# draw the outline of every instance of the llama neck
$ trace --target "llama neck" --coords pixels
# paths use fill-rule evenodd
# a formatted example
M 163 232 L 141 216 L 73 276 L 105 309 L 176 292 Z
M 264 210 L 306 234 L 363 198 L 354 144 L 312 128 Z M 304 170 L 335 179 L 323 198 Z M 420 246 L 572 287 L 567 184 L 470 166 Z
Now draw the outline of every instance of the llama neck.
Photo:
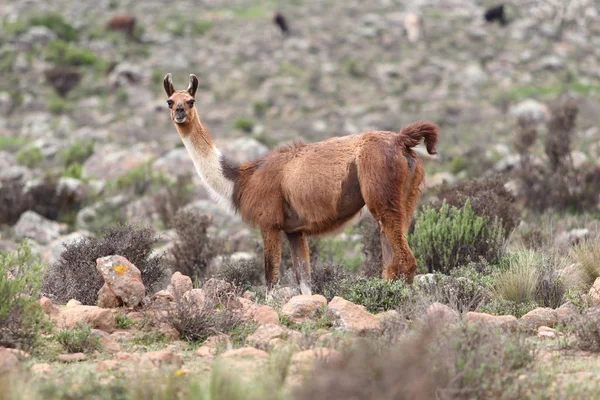
M 183 142 L 204 185 L 217 203 L 224 207 L 228 211 L 234 211 L 234 206 L 232 200 L 234 188 L 234 180 L 231 176 L 227 176 L 224 170 L 225 162 L 223 156 L 206 130 L 197 118 L 188 124 L 182 126 L 176 124 L 177 129 Z

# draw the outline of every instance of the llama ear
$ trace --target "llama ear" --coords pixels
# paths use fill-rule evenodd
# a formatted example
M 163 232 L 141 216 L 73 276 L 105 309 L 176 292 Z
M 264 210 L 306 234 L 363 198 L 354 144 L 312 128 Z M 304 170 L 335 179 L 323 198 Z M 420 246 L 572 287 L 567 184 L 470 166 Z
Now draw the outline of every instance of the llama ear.
M 163 81 L 163 84 L 165 91 L 169 98 L 175 91 L 173 85 L 171 73 L 168 73 L 165 77 Z
M 192 97 L 195 97 L 196 92 L 198 88 L 199 83 L 198 79 L 194 74 L 190 74 L 189 81 L 189 85 L 187 89 L 187 90 Z

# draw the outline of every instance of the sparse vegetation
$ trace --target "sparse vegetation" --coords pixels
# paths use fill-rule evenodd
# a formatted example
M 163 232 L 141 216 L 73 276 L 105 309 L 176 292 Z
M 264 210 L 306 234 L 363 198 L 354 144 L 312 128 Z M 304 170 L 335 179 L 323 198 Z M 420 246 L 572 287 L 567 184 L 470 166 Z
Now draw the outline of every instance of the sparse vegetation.
M 0 250 L 0 346 L 23 349 L 27 351 L 34 350 L 40 339 L 41 330 L 46 326 L 41 309 L 37 300 L 40 285 L 43 266 L 39 258 L 33 255 L 30 248 L 26 242 L 22 242 L 15 252 Z
M 255 122 L 253 118 L 249 117 L 240 117 L 235 120 L 234 127 L 237 129 L 247 133 L 251 133 L 255 124 Z
M 29 168 L 36 168 L 43 160 L 43 156 L 41 150 L 37 147 L 32 146 L 30 147 L 25 147 L 20 150 L 16 155 L 17 160 L 20 164 L 25 166 Z
M 400 305 L 407 299 L 409 292 L 409 286 L 402 280 L 391 281 L 380 278 L 359 278 L 346 283 L 341 292 L 343 298 L 357 304 L 365 306 L 370 312 L 375 313 L 396 308 Z
M 133 322 L 131 318 L 128 315 L 120 313 L 115 314 L 115 321 L 117 328 L 122 329 L 126 329 L 130 328 Z
M 78 47 L 62 40 L 58 39 L 49 43 L 46 52 L 46 56 L 47 60 L 58 65 L 71 66 L 92 66 L 100 64 L 101 60 L 96 53 L 88 49 Z
M 226 281 L 243 290 L 247 290 L 254 286 L 258 286 L 262 284 L 264 280 L 264 272 L 258 263 L 254 260 L 235 260 L 227 259 L 223 261 L 222 265 L 217 273 L 218 277 Z
M 101 348 L 101 344 L 99 338 L 93 334 L 92 329 L 89 325 L 83 324 L 79 324 L 73 328 L 60 330 L 56 335 L 56 339 L 64 348 L 67 353 L 77 353 L 81 352 L 86 353 L 90 353 Z

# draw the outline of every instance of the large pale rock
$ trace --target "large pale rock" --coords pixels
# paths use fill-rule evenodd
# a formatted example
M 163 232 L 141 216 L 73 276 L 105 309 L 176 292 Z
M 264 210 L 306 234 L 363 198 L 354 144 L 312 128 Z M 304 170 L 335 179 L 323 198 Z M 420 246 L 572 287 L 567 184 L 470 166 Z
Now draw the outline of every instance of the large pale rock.
M 426 312 L 426 316 L 430 321 L 435 322 L 441 324 L 450 324 L 458 322 L 460 318 L 459 312 L 455 310 L 446 305 L 442 304 L 438 302 L 435 302 L 428 307 Z
M 102 348 L 105 352 L 113 354 L 113 353 L 117 353 L 121 351 L 121 346 L 116 342 L 112 336 L 105 332 L 97 329 L 93 329 L 91 334 L 98 338 L 99 341 L 102 346 Z
M 41 308 L 54 324 L 60 329 L 74 328 L 79 323 L 88 324 L 94 328 L 111 333 L 116 329 L 116 325 L 113 313 L 109 309 L 105 309 L 95 306 L 79 305 L 75 305 L 68 307 L 59 307 L 55 305 L 46 297 L 41 297 L 40 302 Z
M 252 320 L 259 326 L 270 324 L 279 324 L 279 315 L 275 309 L 267 305 L 262 305 L 255 309 L 252 315 Z
M 506 330 L 513 330 L 517 328 L 518 323 L 516 317 L 511 315 L 502 315 L 498 316 L 492 315 L 486 313 L 472 312 L 468 312 L 466 315 L 466 320 L 473 322 L 486 324 L 495 327 L 499 327 Z
M 83 166 L 83 177 L 94 179 L 112 180 L 127 173 L 127 172 L 148 162 L 155 157 L 154 151 L 148 143 L 142 143 L 128 148 L 119 147 L 118 145 L 107 145 L 97 149 L 91 157 L 86 160 Z
M 537 336 L 538 338 L 547 339 L 554 339 L 558 337 L 559 336 L 559 332 L 554 329 L 551 328 L 546 326 L 542 326 L 537 329 Z
M 87 359 L 86 355 L 83 353 L 71 353 L 69 354 L 62 354 L 58 356 L 57 355 L 57 360 L 64 363 L 72 363 L 84 361 Z
M 52 367 L 50 364 L 46 363 L 37 363 L 32 365 L 30 370 L 35 374 L 44 374 L 48 373 L 52 371 Z
M 295 386 L 300 384 L 303 382 L 303 378 L 315 367 L 315 362 L 328 362 L 340 357 L 341 353 L 337 350 L 325 347 L 318 347 L 296 353 L 292 356 L 286 379 L 286 385 Z
M 181 356 L 168 349 L 163 349 L 165 350 L 160 350 L 146 353 L 142 355 L 141 362 L 143 364 L 151 364 L 155 366 L 172 365 L 179 367 L 183 365 L 183 361 Z
M 177 271 L 171 276 L 170 283 L 167 288 L 167 291 L 171 293 L 175 299 L 180 297 L 188 291 L 193 289 L 193 283 L 190 277 L 184 275 Z
M 0 376 L 16 370 L 19 364 L 19 359 L 14 353 L 3 347 L 0 347 Z
M 283 287 L 276 289 L 272 290 L 269 294 L 269 296 L 274 304 L 279 305 L 283 305 L 289 301 L 293 297 L 300 294 L 299 288 L 295 287 Z
M 380 321 L 372 314 L 368 312 L 364 306 L 357 305 L 340 297 L 335 296 L 331 301 L 327 307 L 327 312 L 334 321 L 337 326 L 345 330 L 360 333 L 379 331 L 381 327 Z
M 259 327 L 254 333 L 247 337 L 246 342 L 250 345 L 262 349 L 269 349 L 269 342 L 273 339 L 277 338 L 279 339 L 283 339 L 287 338 L 288 334 L 288 330 L 280 325 L 271 324 L 267 324 Z
M 575 319 L 580 313 L 578 308 L 572 302 L 567 302 L 556 309 L 556 313 L 560 323 L 568 323 Z
M 42 249 L 40 254 L 43 259 L 49 264 L 53 264 L 58 261 L 61 255 L 64 250 L 66 245 L 70 245 L 93 235 L 89 232 L 85 231 L 78 231 L 57 238 L 50 242 L 47 246 Z
M 207 298 L 218 303 L 225 302 L 233 296 L 234 290 L 232 284 L 224 280 L 213 278 L 211 278 L 205 282 L 202 288 Z
M 546 326 L 551 327 L 559 322 L 559 319 L 557 313 L 554 309 L 550 308 L 537 308 L 520 317 L 521 319 L 526 326 L 535 329 L 539 328 L 541 326 Z
M 117 297 L 121 299 L 124 305 L 132 307 L 138 306 L 144 298 L 145 294 L 145 288 L 142 282 L 141 273 L 137 267 L 136 267 L 124 257 L 117 255 L 110 255 L 112 256 L 103 257 L 96 260 L 98 270 L 101 274 L 107 286 Z
M 600 277 L 598 277 L 594 282 L 588 293 L 590 297 L 590 299 L 593 305 L 600 305 Z
M 184 293 L 182 297 L 182 303 L 183 303 L 198 310 L 202 310 L 207 306 L 207 302 L 206 295 L 203 289 L 193 289 Z
M 253 347 L 243 347 L 241 348 L 229 350 L 221 354 L 221 358 L 225 359 L 234 360 L 242 360 L 263 361 L 268 359 L 269 357 L 268 353 L 265 351 L 257 349 Z
M 25 211 L 20 217 L 17 223 L 14 227 L 14 231 L 16 239 L 21 239 L 28 238 L 33 240 L 40 244 L 47 244 L 58 238 L 66 228 L 66 226 L 50 220 L 32 211 Z
M 300 322 L 309 319 L 318 318 L 324 310 L 327 304 L 327 301 L 325 297 L 321 295 L 299 295 L 291 298 L 282 308 L 281 313 L 295 322 Z

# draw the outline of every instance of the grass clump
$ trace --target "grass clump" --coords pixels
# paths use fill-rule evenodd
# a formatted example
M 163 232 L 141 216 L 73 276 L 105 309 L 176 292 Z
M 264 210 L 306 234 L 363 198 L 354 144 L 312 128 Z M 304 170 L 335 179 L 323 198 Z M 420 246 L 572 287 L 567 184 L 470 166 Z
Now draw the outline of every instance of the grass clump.
M 449 273 L 452 269 L 478 259 L 482 258 L 491 263 L 499 259 L 504 250 L 504 241 L 502 227 L 497 219 L 490 220 L 476 215 L 473 210 L 468 199 L 462 208 L 451 206 L 444 202 L 440 208 L 426 207 L 417 215 L 412 233 L 409 236 L 409 244 L 417 260 L 420 271 Z
M 177 213 L 174 220 L 174 227 L 177 233 L 178 238 L 175 242 L 171 250 L 171 270 L 178 271 L 194 280 L 200 281 L 207 277 L 208 268 L 212 259 L 217 255 L 221 244 L 208 236 L 208 229 L 211 223 L 211 218 L 194 210 L 184 208 Z
M 34 15 L 30 18 L 29 23 L 32 26 L 45 26 L 55 33 L 61 39 L 68 42 L 73 42 L 78 40 L 78 33 L 74 26 L 67 22 L 61 14 L 56 12 L 46 12 L 48 13 Z
M 47 61 L 63 66 L 92 66 L 99 65 L 101 61 L 97 54 L 91 50 L 75 46 L 63 40 L 57 39 L 48 43 L 46 50 L 47 51 L 46 56 Z
M 311 278 L 311 286 L 314 293 L 323 295 L 329 302 L 334 297 L 341 294 L 345 284 L 350 280 L 352 276 L 342 265 L 318 262 L 312 267 Z
M 130 328 L 133 322 L 133 321 L 130 317 L 126 315 L 121 313 L 116 313 L 115 318 L 116 327 L 120 329 L 126 329 Z
M 94 142 L 91 140 L 84 140 L 78 139 L 68 147 L 64 149 L 60 152 L 59 157 L 66 170 L 70 165 L 77 164 L 82 164 L 93 154 L 94 150 Z
M 47 296 L 60 303 L 66 303 L 69 299 L 73 298 L 87 305 L 95 305 L 97 300 L 97 294 L 104 282 L 96 268 L 96 259 L 103 257 L 117 254 L 126 258 L 141 271 L 142 279 L 148 293 L 152 293 L 163 284 L 169 274 L 160 257 L 152 256 L 153 246 L 159 241 L 153 230 L 149 228 L 139 228 L 128 225 L 114 225 L 103 228 L 100 238 L 89 237 L 65 246 L 59 260 L 49 268 L 43 279 L 42 292 Z
M 31 350 L 38 344 L 40 332 L 45 326 L 43 313 L 39 305 L 38 296 L 43 266 L 39 258 L 34 256 L 26 242 L 21 242 L 15 252 L 0 251 L 0 346 L 23 349 L 27 351 Z
M 581 349 L 581 350 L 599 352 L 600 350 L 600 310 L 598 307 L 594 307 L 587 310 L 572 323 L 572 329 L 575 336 L 575 347 Z
M 588 291 L 598 277 L 600 277 L 600 239 L 588 239 L 581 242 L 569 249 L 569 258 L 573 263 L 570 269 L 571 273 L 566 275 L 565 278 L 570 287 L 584 291 Z
M 43 160 L 43 156 L 41 150 L 37 147 L 26 147 L 18 151 L 16 155 L 16 159 L 18 163 L 25 166 L 29 168 L 34 168 L 40 165 Z
M 249 117 L 240 117 L 235 120 L 234 125 L 235 129 L 237 129 L 247 133 L 251 133 L 253 129 L 255 124 L 255 120 L 253 118 Z
M 401 305 L 407 298 L 409 294 L 409 287 L 404 281 L 400 279 L 393 281 L 380 278 L 365 278 L 361 277 L 348 281 L 341 290 L 341 297 L 353 303 L 365 306 L 369 312 L 376 313 L 393 309 Z
M 66 352 L 71 353 L 90 353 L 101 348 L 100 338 L 93 334 L 91 326 L 84 324 L 78 324 L 73 328 L 66 329 L 59 331 L 56 335 L 56 340 L 62 345 Z
M 59 95 L 51 94 L 47 96 L 46 105 L 49 111 L 54 114 L 58 115 L 69 112 L 73 110 L 73 104 L 67 99 Z

